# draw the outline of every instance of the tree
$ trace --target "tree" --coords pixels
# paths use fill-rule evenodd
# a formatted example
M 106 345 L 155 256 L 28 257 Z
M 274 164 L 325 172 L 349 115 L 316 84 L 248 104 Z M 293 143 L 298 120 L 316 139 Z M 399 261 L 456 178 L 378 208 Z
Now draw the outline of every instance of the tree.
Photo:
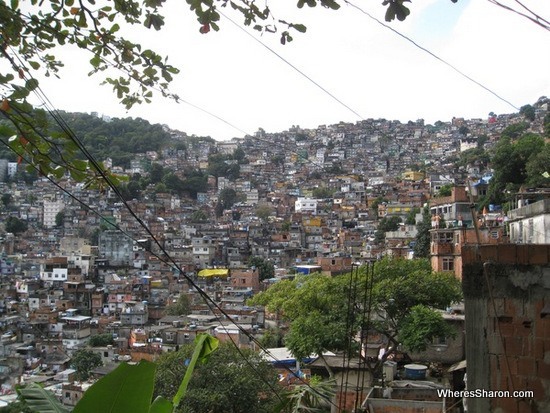
M 507 190 L 514 191 L 527 181 L 528 177 L 527 166 L 529 162 L 544 152 L 545 144 L 544 140 L 541 136 L 530 133 L 526 133 L 514 141 L 510 138 L 502 138 L 495 147 L 494 153 L 491 160 L 494 170 L 493 177 L 489 183 L 487 197 L 488 203 L 499 204 L 505 202 L 505 194 Z
M 441 187 L 437 193 L 436 197 L 446 197 L 451 196 L 452 192 L 453 185 L 451 184 L 446 184 L 442 186 Z
M 415 225 L 416 223 L 416 216 L 420 211 L 421 210 L 417 207 L 415 207 L 411 209 L 407 215 L 405 222 L 406 225 Z
M 202 210 L 197 210 L 193 212 L 190 219 L 192 220 L 190 221 L 196 223 L 199 222 L 204 222 L 208 220 L 208 217 L 206 213 Z
M 102 366 L 102 361 L 101 356 L 97 353 L 90 350 L 85 349 L 81 349 L 76 351 L 71 359 L 71 365 L 76 371 L 75 375 L 78 381 L 84 381 L 88 379 L 91 371 L 95 368 Z
M 27 230 L 28 226 L 27 222 L 18 218 L 13 216 L 9 216 L 5 221 L 4 226 L 5 224 L 5 230 L 6 232 L 16 234 L 24 232 Z
M 429 258 L 430 254 L 431 237 L 429 232 L 432 228 L 431 223 L 431 216 L 429 206 L 424 206 L 422 214 L 422 221 L 417 224 L 417 234 L 415 238 L 415 244 L 413 248 L 414 257 L 419 258 Z
M 113 345 L 114 341 L 112 334 L 106 333 L 104 334 L 100 334 L 92 335 L 89 340 L 89 345 L 93 347 L 103 347 L 109 345 Z
M 267 205 L 262 205 L 257 207 L 255 212 L 256 216 L 262 220 L 262 221 L 267 222 L 272 213 L 272 209 Z
M 550 143 L 546 143 L 540 152 L 532 155 L 527 162 L 525 167 L 527 176 L 526 183 L 532 187 L 550 187 L 550 178 L 547 176 L 550 172 Z
M 166 309 L 166 315 L 188 315 L 191 311 L 191 304 L 188 295 L 184 293 L 180 293 L 180 294 L 176 301 L 169 305 Z
M 378 244 L 383 243 L 385 239 L 385 233 L 389 231 L 395 231 L 398 229 L 399 225 L 402 221 L 401 217 L 397 216 L 388 216 L 390 217 L 385 217 L 380 220 L 378 224 L 377 230 L 375 233 L 375 242 Z
M 270 261 L 258 256 L 254 256 L 248 259 L 248 267 L 255 267 L 259 272 L 259 277 L 260 281 L 266 280 L 274 277 L 275 273 L 274 264 Z
M 521 107 L 519 113 L 525 117 L 526 119 L 530 121 L 534 121 L 536 113 L 535 114 L 535 109 L 532 105 L 528 104 Z
M 234 189 L 230 188 L 225 188 L 220 191 L 220 192 L 218 200 L 223 210 L 228 209 L 230 209 L 237 200 L 237 193 Z
M 122 181 L 102 164 L 77 159 L 78 144 L 70 133 L 59 134 L 55 139 L 49 139 L 45 111 L 33 109 L 27 98 L 39 88 L 38 75 L 55 76 L 63 63 L 53 53 L 59 47 L 76 46 L 90 53 L 91 75 L 105 74 L 103 82 L 111 87 L 122 104 L 129 108 L 136 104 L 151 102 L 153 92 L 180 101 L 179 97 L 169 91 L 170 83 L 179 70 L 169 64 L 163 56 L 120 34 L 122 26 L 143 26 L 147 29 L 161 30 L 165 24 L 162 12 L 163 0 L 120 0 L 113 3 L 104 1 L 86 0 L 76 3 L 72 1 L 49 0 L 45 2 L 0 2 L 0 24 L 2 28 L 3 58 L 11 71 L 0 76 L 0 84 L 5 92 L 0 107 L 0 112 L 15 126 L 15 134 L 6 142 L 21 159 L 26 158 L 40 173 L 60 178 L 68 172 L 75 180 L 104 189 L 103 176 L 107 176 L 113 184 L 118 184 Z M 263 33 L 278 33 L 282 44 L 293 41 L 292 32 L 303 33 L 308 29 L 304 25 L 275 17 L 269 4 L 260 7 L 254 2 L 235 0 L 228 11 L 238 14 L 243 24 Z M 221 16 L 218 8 L 228 5 L 225 1 L 196 0 L 189 2 L 189 8 L 196 15 L 200 32 L 204 34 L 218 30 Z M 405 0 L 383 0 L 386 10 L 385 21 L 404 20 L 410 13 Z M 340 2 L 333 0 L 298 0 L 297 8 L 322 6 L 334 10 L 340 9 Z M 539 16 L 526 14 L 524 9 L 512 11 L 525 16 L 541 26 L 546 24 Z M 114 153 L 123 154 L 119 147 Z M 125 30 L 130 34 L 137 30 Z M 111 77 L 111 72 L 119 75 Z
M 12 195 L 8 193 L 4 193 L 3 195 L 2 193 L 1 199 L 0 199 L 4 207 L 7 208 L 8 206 L 12 201 Z
M 273 389 L 276 385 L 277 376 L 273 367 L 252 350 L 244 349 L 238 351 L 231 343 L 222 343 L 216 352 L 212 353 L 208 360 L 204 364 L 197 365 L 188 386 L 186 394 L 176 412 L 200 413 L 204 412 L 219 413 L 231 412 L 236 413 L 245 413 L 266 412 L 273 411 L 275 400 Z M 155 381 L 155 395 L 160 395 L 167 398 L 175 394 L 181 380 L 187 369 L 186 362 L 190 357 L 192 350 L 192 346 L 184 346 L 177 352 L 164 353 L 158 360 Z
M 263 305 L 270 311 L 279 313 L 289 324 L 289 331 L 284 340 L 295 357 L 303 358 L 315 353 L 319 355 L 326 351 L 347 351 L 357 355 L 360 346 L 349 348 L 350 338 L 358 336 L 360 332 L 378 333 L 384 337 L 385 357 L 395 352 L 399 344 L 404 342 L 415 344 L 408 350 L 417 350 L 419 343 L 429 343 L 433 338 L 448 333 L 440 327 L 441 314 L 434 309 L 445 309 L 450 303 L 461 300 L 461 284 L 452 274 L 433 272 L 428 260 L 384 259 L 375 263 L 373 272 L 364 267 L 356 273 L 332 278 L 320 275 L 311 275 L 280 281 L 250 300 L 250 304 Z M 410 337 L 410 326 L 418 321 L 407 317 L 416 306 L 423 306 L 422 311 L 429 311 L 428 325 L 416 332 L 417 337 Z M 367 360 L 370 368 L 376 372 L 383 360 Z M 370 316 L 366 308 L 370 308 Z
M 335 191 L 334 190 L 327 187 L 318 187 L 313 189 L 312 194 L 314 198 L 320 199 L 327 198 L 331 198 L 333 195 Z
M 64 211 L 61 211 L 57 213 L 55 217 L 55 223 L 56 227 L 62 227 L 64 223 L 65 215 Z

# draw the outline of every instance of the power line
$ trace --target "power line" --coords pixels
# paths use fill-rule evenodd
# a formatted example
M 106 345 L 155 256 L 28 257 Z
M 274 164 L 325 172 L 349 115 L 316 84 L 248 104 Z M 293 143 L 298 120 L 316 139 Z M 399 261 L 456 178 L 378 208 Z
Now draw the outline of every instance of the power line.
M 65 133 L 78 147 L 90 162 L 95 170 L 119 198 L 135 220 L 142 226 L 157 246 L 168 260 L 162 260 L 155 252 L 149 251 L 155 256 L 167 264 L 173 264 L 189 283 L 199 294 L 224 328 L 223 322 L 213 309 L 215 309 L 234 324 L 237 328 L 260 348 L 265 354 L 270 355 L 275 359 L 267 349 L 263 347 L 255 337 L 234 321 L 230 315 L 190 278 L 168 253 L 148 227 L 135 213 L 117 188 L 106 174 L 99 164 L 88 151 L 57 110 L 53 106 L 48 98 L 42 90 L 38 87 L 33 91 L 41 101 L 48 112 Z M 230 336 L 232 342 L 247 364 L 255 371 L 255 367 L 246 358 Z M 280 400 L 281 397 L 275 389 L 260 376 L 260 377 L 270 388 Z M 314 392 L 322 396 L 324 396 L 302 379 L 302 383 L 308 386 Z M 2 141 L 2 143 L 10 148 L 6 143 Z M 22 66 L 25 64 L 19 59 Z M 292 371 L 285 366 L 290 373 Z M 87 207 L 91 209 L 88 205 L 84 203 Z M 33 165 L 35 169 L 39 170 Z
M 412 44 L 417 48 L 428 54 L 445 65 L 449 67 L 454 71 L 471 82 L 482 88 L 497 98 L 510 106 L 519 112 L 519 108 L 506 99 L 504 98 L 488 87 L 466 74 L 455 66 L 419 44 L 414 40 L 381 21 L 363 9 L 347 0 L 344 0 L 345 3 L 356 9 L 386 29 L 391 31 Z
M 355 110 L 338 98 L 332 93 L 325 88 L 316 81 L 309 76 L 278 53 L 250 33 L 241 26 L 234 21 L 223 13 L 224 12 L 219 11 L 220 14 L 248 36 L 258 43 L 285 63 L 318 88 L 334 100 L 351 112 L 360 119 L 364 119 L 365 118 Z

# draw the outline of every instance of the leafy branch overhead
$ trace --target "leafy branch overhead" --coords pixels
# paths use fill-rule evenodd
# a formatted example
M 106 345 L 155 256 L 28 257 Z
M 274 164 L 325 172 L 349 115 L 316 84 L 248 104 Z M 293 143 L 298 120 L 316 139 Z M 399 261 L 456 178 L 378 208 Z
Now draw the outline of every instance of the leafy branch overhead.
M 178 101 L 179 97 L 169 91 L 169 84 L 180 70 L 169 64 L 167 58 L 120 34 L 123 26 L 143 26 L 145 30 L 161 30 L 165 23 L 162 12 L 165 0 L 43 0 L 0 0 L 0 55 L 11 70 L 0 74 L 0 113 L 14 125 L 13 135 L 0 136 L 0 142 L 17 154 L 19 161 L 29 163 L 29 168 L 56 179 L 69 175 L 75 180 L 91 186 L 106 187 L 105 176 L 116 184 L 117 177 L 112 175 L 101 165 L 76 160 L 78 151 L 82 149 L 68 130 L 53 137 L 48 129 L 44 112 L 34 111 L 27 99 L 34 93 L 47 105 L 36 78 L 58 76 L 65 63 L 56 56 L 57 49 L 72 45 L 89 52 L 90 75 L 103 74 L 102 83 L 110 86 L 121 103 L 128 109 L 137 104 L 151 102 L 154 92 Z M 218 31 L 223 8 L 240 16 L 242 24 L 262 33 L 280 33 L 280 41 L 284 44 L 293 40 L 291 33 L 306 33 L 306 25 L 275 18 L 268 2 L 260 5 L 253 0 L 186 0 L 188 7 L 196 16 L 200 33 Z M 396 17 L 401 20 L 408 15 L 408 10 L 403 4 L 405 0 L 386 0 L 383 4 L 388 8 L 386 19 L 391 20 Z M 297 0 L 297 8 L 321 6 L 333 10 L 340 9 L 340 4 L 335 0 Z M 55 121 L 63 123 L 59 117 Z

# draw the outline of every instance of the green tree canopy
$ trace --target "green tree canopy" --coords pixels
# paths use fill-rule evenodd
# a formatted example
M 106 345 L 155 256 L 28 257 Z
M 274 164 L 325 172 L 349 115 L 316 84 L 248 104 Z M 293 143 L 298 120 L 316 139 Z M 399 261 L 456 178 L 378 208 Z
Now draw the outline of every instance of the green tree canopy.
M 255 352 L 245 349 L 237 351 L 231 343 L 222 343 L 216 352 L 212 353 L 206 363 L 197 365 L 190 382 L 185 396 L 182 400 L 176 412 L 199 413 L 209 412 L 214 413 L 263 413 L 272 411 L 276 400 L 275 396 L 272 390 L 276 385 L 277 378 L 275 370 Z M 158 359 L 155 382 L 155 396 L 161 395 L 169 399 L 175 394 L 186 371 L 186 360 L 190 359 L 194 346 L 188 345 L 175 352 L 165 353 Z
M 352 278 L 351 274 L 334 277 L 315 275 L 299 277 L 293 280 L 282 280 L 249 301 L 252 305 L 265 305 L 269 311 L 278 312 L 291 326 L 283 341 L 296 357 L 303 358 L 313 354 L 321 354 L 327 350 L 336 351 L 350 350 L 348 346 L 350 333 L 355 337 L 359 331 L 372 331 L 384 335 L 386 351 L 388 355 L 396 350 L 399 343 L 404 342 L 412 343 L 410 350 L 417 350 L 421 343 L 429 343 L 433 337 L 445 335 L 446 331 L 441 329 L 441 315 L 433 309 L 445 309 L 448 305 L 461 299 L 461 286 L 459 281 L 451 274 L 433 272 L 428 261 L 420 259 L 410 260 L 386 258 L 374 264 L 374 272 L 370 272 L 364 267 Z M 430 328 L 423 328 L 424 335 L 417 337 L 408 337 L 409 330 L 400 331 L 402 327 L 414 325 L 418 318 L 408 318 L 412 310 L 415 306 L 421 306 L 430 311 Z M 371 317 L 362 317 L 366 313 L 364 305 L 369 305 L 367 297 L 370 297 Z M 372 285 L 371 293 L 367 294 L 365 286 Z M 375 363 L 370 366 L 375 369 L 379 364 Z
M 72 367 L 76 370 L 76 374 L 77 380 L 84 381 L 88 379 L 91 371 L 92 370 L 103 365 L 101 357 L 98 353 L 85 349 L 81 349 L 76 351 L 73 355 L 71 359 L 71 363 Z
M 16 234 L 24 232 L 28 229 L 28 225 L 27 222 L 18 218 L 13 216 L 9 216 L 5 221 L 4 223 L 5 229 L 6 232 Z
M 166 315 L 186 315 L 190 313 L 191 309 L 191 305 L 190 300 L 188 295 L 184 293 L 180 293 L 180 294 L 176 301 L 170 304 L 166 309 Z
M 248 259 L 248 266 L 257 268 L 259 272 L 259 277 L 260 281 L 267 279 L 273 278 L 275 274 L 275 270 L 274 265 L 271 261 L 259 256 L 254 256 Z
M 415 258 L 429 258 L 430 254 L 430 247 L 431 241 L 430 230 L 432 229 L 431 224 L 431 215 L 430 210 L 428 206 L 423 208 L 422 215 L 422 221 L 417 224 L 417 234 L 415 238 L 415 244 L 413 248 Z
M 544 174 L 544 167 L 536 161 L 544 152 L 546 144 L 541 136 L 530 133 L 526 133 L 514 141 L 509 138 L 502 138 L 496 145 L 493 156 L 491 160 L 494 170 L 494 174 L 489 184 L 487 198 L 489 203 L 500 204 L 505 201 L 505 195 L 507 190 L 516 190 L 529 179 L 527 165 L 531 162 L 530 172 L 534 181 L 537 177 L 537 173 Z
M 103 347 L 105 346 L 114 344 L 113 334 L 106 333 L 104 334 L 98 334 L 90 336 L 89 343 L 90 346 L 95 347 Z

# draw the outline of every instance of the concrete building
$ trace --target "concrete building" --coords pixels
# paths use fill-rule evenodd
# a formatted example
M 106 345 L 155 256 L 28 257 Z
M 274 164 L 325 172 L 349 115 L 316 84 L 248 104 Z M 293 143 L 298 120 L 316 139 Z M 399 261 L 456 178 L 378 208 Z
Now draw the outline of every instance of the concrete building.
M 99 238 L 99 257 L 103 259 L 107 259 L 110 265 L 115 266 L 130 266 L 131 255 L 133 251 L 133 241 L 123 233 L 113 230 L 108 230 L 100 233 Z
M 59 212 L 63 211 L 65 206 L 63 200 L 59 199 L 47 200 L 49 199 L 44 199 L 43 204 L 43 223 L 44 227 L 49 228 L 54 228 L 56 225 L 56 217 Z
M 550 227 L 550 197 L 543 200 L 526 205 L 508 212 L 510 231 L 510 242 L 518 244 L 550 244 L 550 231 L 546 230 Z
M 317 212 L 317 207 L 318 201 L 317 199 L 309 198 L 298 198 L 295 203 L 295 212 L 300 213 L 298 212 L 305 213 L 310 213 L 315 215 Z

